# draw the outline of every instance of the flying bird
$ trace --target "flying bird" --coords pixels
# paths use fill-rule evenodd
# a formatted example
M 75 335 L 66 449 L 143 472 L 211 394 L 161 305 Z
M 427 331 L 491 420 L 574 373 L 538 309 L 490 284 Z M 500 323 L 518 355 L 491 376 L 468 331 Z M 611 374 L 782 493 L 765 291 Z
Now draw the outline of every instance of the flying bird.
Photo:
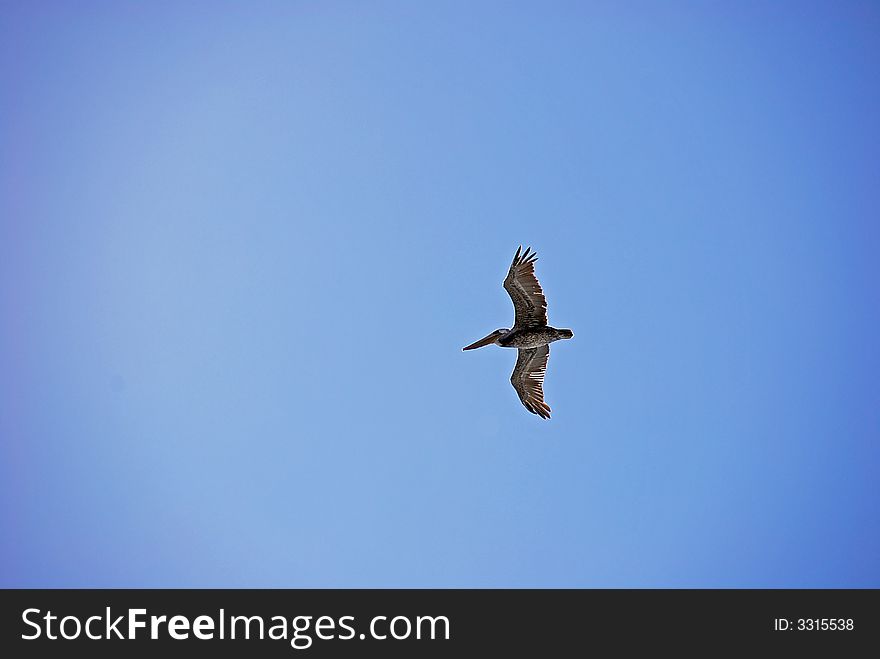
M 546 300 L 542 289 L 535 275 L 534 266 L 537 256 L 529 247 L 523 253 L 521 245 L 517 250 L 503 285 L 513 302 L 515 313 L 514 326 L 510 329 L 501 328 L 492 332 L 485 337 L 463 348 L 466 351 L 493 344 L 518 349 L 518 358 L 510 379 L 522 403 L 528 411 L 545 419 L 550 418 L 551 409 L 544 401 L 543 384 L 549 353 L 549 344 L 557 340 L 573 338 L 573 332 L 569 329 L 558 329 L 548 325 Z

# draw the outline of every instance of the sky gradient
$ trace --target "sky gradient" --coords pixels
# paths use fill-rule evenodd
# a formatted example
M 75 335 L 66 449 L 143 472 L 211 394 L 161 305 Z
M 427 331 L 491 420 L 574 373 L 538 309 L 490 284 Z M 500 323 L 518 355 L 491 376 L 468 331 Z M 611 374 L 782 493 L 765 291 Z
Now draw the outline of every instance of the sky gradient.
M 880 7 L 876 2 L 412 3 L 402 2 L 1 2 L 0 23 L 0 587 L 880 587 L 880 84 Z M 554 418 L 545 422 L 523 410 L 508 380 L 516 352 L 490 347 L 462 354 L 461 347 L 512 321 L 512 306 L 500 284 L 519 244 L 535 248 L 552 325 L 574 329 L 575 338 L 552 346 L 545 389 Z

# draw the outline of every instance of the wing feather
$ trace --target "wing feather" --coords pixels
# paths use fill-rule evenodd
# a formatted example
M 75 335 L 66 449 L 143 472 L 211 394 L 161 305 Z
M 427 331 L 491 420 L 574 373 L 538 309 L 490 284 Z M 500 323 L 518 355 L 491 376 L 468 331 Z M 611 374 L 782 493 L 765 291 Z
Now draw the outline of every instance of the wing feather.
M 549 344 L 535 348 L 518 350 L 518 358 L 510 379 L 522 403 L 527 410 L 543 418 L 550 418 L 551 409 L 544 401 L 543 383 L 549 355 Z
M 537 259 L 537 255 L 528 248 L 523 253 L 520 245 L 517 251 L 503 284 L 513 302 L 515 313 L 515 328 L 527 328 L 547 325 L 547 303 L 542 289 L 535 275 L 534 264 Z

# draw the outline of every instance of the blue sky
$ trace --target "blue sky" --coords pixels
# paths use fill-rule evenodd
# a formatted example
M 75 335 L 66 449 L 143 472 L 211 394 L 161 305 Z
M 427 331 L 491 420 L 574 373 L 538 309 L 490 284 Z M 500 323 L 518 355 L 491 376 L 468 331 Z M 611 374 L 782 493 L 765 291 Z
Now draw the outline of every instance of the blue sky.
M 872 2 L 247 3 L 5 2 L 0 7 L 0 578 L 2 586 L 532 587 L 880 587 L 880 389 L 878 223 L 880 200 L 880 9 Z M 516 353 L 493 347 L 463 354 L 460 347 L 513 320 L 501 281 L 519 244 L 536 248 L 552 325 L 574 329 L 575 338 L 552 347 L 545 390 L 554 418 L 545 422 L 522 409 L 508 381 Z

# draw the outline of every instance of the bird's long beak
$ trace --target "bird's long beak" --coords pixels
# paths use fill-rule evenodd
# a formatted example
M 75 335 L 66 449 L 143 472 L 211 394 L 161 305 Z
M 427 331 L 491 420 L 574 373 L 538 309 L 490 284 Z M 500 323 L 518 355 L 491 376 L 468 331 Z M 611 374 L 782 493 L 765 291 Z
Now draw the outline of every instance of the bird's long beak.
M 494 331 L 482 339 L 481 339 L 463 348 L 463 350 L 470 350 L 482 347 L 494 343 L 497 335 Z

